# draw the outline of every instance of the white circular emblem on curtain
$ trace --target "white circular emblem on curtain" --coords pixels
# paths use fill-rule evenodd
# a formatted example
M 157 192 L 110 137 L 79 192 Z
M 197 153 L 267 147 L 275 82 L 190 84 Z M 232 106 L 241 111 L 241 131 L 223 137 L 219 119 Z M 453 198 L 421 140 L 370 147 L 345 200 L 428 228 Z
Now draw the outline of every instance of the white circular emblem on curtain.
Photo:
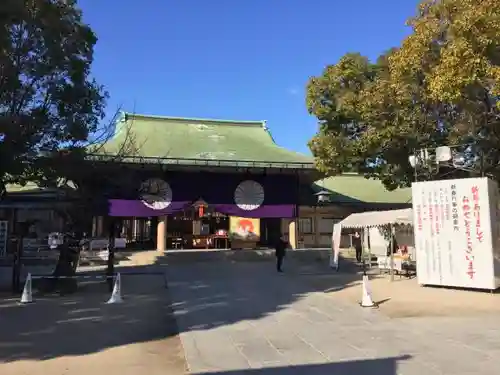
M 169 184 L 165 181 L 161 179 L 157 178 L 153 178 L 145 181 L 141 184 L 140 189 L 140 198 L 144 204 L 149 208 L 156 210 L 161 210 L 167 208 L 172 202 L 172 190 Z
M 241 209 L 247 211 L 251 211 L 256 209 L 260 207 L 264 201 L 264 189 L 261 184 L 255 181 L 251 180 L 245 180 L 238 185 L 235 190 L 234 195 L 234 200 L 237 206 Z

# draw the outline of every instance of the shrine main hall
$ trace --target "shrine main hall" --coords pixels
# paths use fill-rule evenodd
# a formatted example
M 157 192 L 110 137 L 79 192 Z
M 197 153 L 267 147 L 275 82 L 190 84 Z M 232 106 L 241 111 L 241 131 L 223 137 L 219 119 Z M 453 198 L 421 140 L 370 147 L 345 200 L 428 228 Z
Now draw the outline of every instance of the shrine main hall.
M 209 249 L 273 247 L 281 235 L 287 238 L 293 248 L 330 247 L 333 224 L 354 212 L 408 207 L 411 200 L 411 189 L 399 189 L 389 192 L 378 180 L 369 180 L 353 173 L 321 179 L 311 157 L 282 148 L 276 144 L 265 121 L 238 121 L 167 117 L 122 113 L 117 120 L 113 135 L 108 141 L 96 148 L 80 166 L 74 167 L 94 200 L 104 202 L 99 210 L 88 208 L 90 213 L 86 232 L 98 240 L 108 238 L 110 221 L 114 223 L 114 233 L 121 243 L 132 249 Z M 41 188 L 29 183 L 25 186 L 8 186 L 8 193 L 0 206 L 0 222 L 5 233 L 14 233 L 23 222 L 30 222 L 33 246 L 46 243 L 47 233 L 64 231 L 64 219 L 58 216 L 56 205 L 63 204 L 60 189 Z
M 240 121 L 165 117 L 123 113 L 117 122 L 114 136 L 103 145 L 101 154 L 91 155 L 95 160 L 105 162 L 107 158 L 114 157 L 114 164 L 120 164 L 122 173 L 127 175 L 129 182 L 134 188 L 114 190 L 114 194 L 109 201 L 109 214 L 121 223 L 119 235 L 131 242 L 148 242 L 159 250 L 190 248 L 250 248 L 258 246 L 272 246 L 281 235 L 282 219 L 290 219 L 290 240 L 295 244 L 296 220 L 298 214 L 301 186 L 310 186 L 319 176 L 310 157 L 282 148 L 276 144 L 265 121 Z M 93 224 L 93 236 L 104 236 L 103 217 L 96 217 Z

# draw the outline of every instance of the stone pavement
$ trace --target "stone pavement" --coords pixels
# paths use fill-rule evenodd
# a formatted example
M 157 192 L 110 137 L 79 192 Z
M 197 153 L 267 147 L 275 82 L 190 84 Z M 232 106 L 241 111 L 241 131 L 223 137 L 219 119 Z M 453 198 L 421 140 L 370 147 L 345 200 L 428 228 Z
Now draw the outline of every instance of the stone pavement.
M 265 375 L 318 374 L 380 375 L 498 374 L 500 366 L 500 317 L 488 316 L 470 318 L 429 318 L 390 319 L 375 310 L 367 310 L 335 300 L 335 293 L 328 296 L 309 287 L 296 272 L 276 274 L 272 263 L 234 263 L 222 261 L 202 264 L 170 265 L 167 272 L 169 287 L 187 361 L 192 374 L 261 374 Z

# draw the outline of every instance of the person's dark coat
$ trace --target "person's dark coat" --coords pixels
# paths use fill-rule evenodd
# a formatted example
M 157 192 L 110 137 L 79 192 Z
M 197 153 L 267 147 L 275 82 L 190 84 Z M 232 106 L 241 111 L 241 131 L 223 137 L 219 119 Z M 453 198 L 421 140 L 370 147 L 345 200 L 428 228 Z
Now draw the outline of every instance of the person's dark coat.
M 392 240 L 387 247 L 387 256 L 390 256 L 391 254 L 391 244 L 392 246 L 392 253 L 395 254 L 399 251 L 398 250 L 399 246 L 395 237 L 393 237 Z
M 276 244 L 275 247 L 276 252 L 275 253 L 276 257 L 284 257 L 286 253 L 286 250 L 288 246 L 288 242 L 285 241 L 280 239 Z
M 361 236 L 356 237 L 355 235 L 352 240 L 353 247 L 356 249 L 362 249 L 362 245 Z

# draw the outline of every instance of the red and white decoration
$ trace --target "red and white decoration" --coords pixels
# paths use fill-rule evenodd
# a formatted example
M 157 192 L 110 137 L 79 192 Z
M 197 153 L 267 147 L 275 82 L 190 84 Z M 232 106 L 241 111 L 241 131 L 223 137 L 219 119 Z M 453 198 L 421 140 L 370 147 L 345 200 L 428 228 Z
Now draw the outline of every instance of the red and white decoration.
M 422 182 L 413 183 L 412 187 L 415 241 L 417 260 L 417 275 L 419 284 L 486 289 L 497 289 L 500 285 L 500 270 L 496 264 L 500 258 L 499 203 L 498 183 L 486 178 L 466 178 L 462 179 Z
M 253 180 L 245 180 L 238 185 L 235 190 L 234 195 L 234 200 L 236 205 L 241 209 L 245 211 L 252 211 L 258 208 L 263 204 L 265 195 L 263 186 L 259 183 Z

